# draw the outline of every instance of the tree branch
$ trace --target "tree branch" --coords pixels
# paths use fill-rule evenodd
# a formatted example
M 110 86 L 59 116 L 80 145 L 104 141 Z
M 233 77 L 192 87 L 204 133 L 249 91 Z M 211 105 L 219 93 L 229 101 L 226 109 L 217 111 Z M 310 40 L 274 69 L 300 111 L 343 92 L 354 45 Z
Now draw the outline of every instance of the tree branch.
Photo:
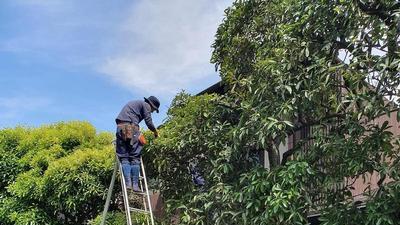
M 364 3 L 363 1 L 359 0 L 357 0 L 357 3 L 360 9 L 365 13 L 369 15 L 374 15 L 383 20 L 386 25 L 389 26 L 393 23 L 393 18 L 389 13 L 385 13 L 390 10 L 388 9 L 386 9 L 383 4 L 377 3 L 376 2 L 370 3 Z M 392 8 L 396 9 L 396 7 L 394 7 L 398 4 L 395 4 Z

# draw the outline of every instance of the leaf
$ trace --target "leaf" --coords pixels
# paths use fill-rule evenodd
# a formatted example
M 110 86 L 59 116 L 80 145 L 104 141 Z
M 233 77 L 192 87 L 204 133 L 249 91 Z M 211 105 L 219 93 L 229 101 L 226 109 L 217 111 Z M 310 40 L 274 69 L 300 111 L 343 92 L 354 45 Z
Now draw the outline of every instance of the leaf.
M 308 59 L 309 55 L 309 49 L 307 48 L 305 48 L 305 55 Z
M 381 127 L 381 129 L 382 131 L 386 129 L 388 127 L 389 121 L 386 120 L 386 122 L 385 120 Z
M 292 94 L 292 88 L 290 86 L 286 85 L 285 86 L 286 90 L 287 89 L 290 94 Z

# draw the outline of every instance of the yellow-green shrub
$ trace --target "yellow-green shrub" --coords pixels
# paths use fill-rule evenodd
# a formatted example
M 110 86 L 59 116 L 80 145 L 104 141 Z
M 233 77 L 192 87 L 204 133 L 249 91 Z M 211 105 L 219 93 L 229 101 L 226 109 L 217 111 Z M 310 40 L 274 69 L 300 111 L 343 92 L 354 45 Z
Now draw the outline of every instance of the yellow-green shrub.
M 97 134 L 95 128 L 87 122 L 74 121 L 58 123 L 37 128 L 28 128 L 18 127 L 14 129 L 5 129 L 0 131 L 0 225 L 23 224 L 84 224 L 99 214 L 104 204 L 104 200 L 111 176 L 114 159 L 114 150 L 111 144 L 113 135 L 108 133 Z

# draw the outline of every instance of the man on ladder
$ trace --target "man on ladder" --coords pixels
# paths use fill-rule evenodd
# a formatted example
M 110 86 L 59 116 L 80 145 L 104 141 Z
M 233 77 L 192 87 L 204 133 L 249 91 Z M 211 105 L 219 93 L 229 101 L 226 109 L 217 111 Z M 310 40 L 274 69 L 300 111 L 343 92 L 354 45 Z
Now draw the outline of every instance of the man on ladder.
M 148 128 L 153 132 L 155 137 L 158 138 L 158 132 L 152 121 L 151 113 L 155 111 L 158 113 L 160 104 L 159 100 L 153 96 L 148 97 L 143 100 L 136 100 L 128 102 L 122 109 L 116 119 L 117 128 L 116 135 L 116 153 L 121 164 L 126 186 L 128 190 L 130 189 L 137 192 L 140 191 L 139 184 L 140 158 L 143 144 L 139 127 L 139 123 L 144 120 Z
M 147 126 L 154 134 L 157 139 L 158 133 L 152 121 L 151 114 L 155 111 L 159 112 L 160 101 L 156 97 L 151 96 L 148 98 L 144 98 L 144 101 L 137 100 L 128 102 L 123 108 L 116 119 L 117 128 L 116 135 L 116 153 L 118 157 L 117 162 L 115 165 L 102 217 L 101 225 L 105 225 L 106 217 L 110 202 L 116 176 L 118 169 L 122 172 L 121 180 L 124 203 L 127 221 L 127 225 L 132 225 L 131 215 L 131 211 L 142 213 L 146 213 L 151 217 L 146 219 L 148 225 L 154 225 L 154 220 L 152 212 L 149 191 L 143 163 L 141 160 L 141 151 L 145 142 L 144 136 L 140 134 L 139 123 L 144 119 Z M 134 208 L 130 207 L 128 196 L 128 190 L 133 190 L 135 193 L 143 195 L 144 209 Z M 142 182 L 139 183 L 139 175 Z M 147 197 L 147 205 L 145 202 Z

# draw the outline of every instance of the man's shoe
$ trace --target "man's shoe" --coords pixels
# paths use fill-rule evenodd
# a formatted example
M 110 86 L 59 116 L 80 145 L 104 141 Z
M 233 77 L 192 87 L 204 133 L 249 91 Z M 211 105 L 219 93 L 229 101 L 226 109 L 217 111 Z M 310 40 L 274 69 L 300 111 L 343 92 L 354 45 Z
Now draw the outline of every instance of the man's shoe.
M 141 191 L 138 186 L 139 185 L 133 185 L 133 191 L 136 192 L 141 192 Z

